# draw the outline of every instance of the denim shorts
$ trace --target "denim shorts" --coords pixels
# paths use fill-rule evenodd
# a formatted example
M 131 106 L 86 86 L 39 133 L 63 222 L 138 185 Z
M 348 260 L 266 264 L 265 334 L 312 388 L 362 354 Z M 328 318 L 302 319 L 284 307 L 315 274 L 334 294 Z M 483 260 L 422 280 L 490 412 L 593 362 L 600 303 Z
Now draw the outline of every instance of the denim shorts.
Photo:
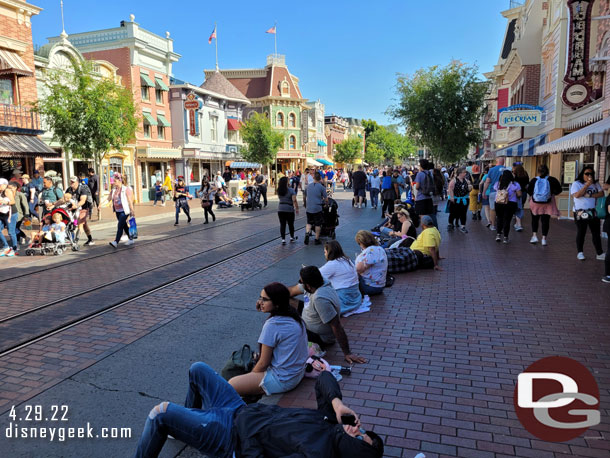
M 304 371 L 300 374 L 288 380 L 283 382 L 279 380 L 277 376 L 270 367 L 265 372 L 263 379 L 259 385 L 264 391 L 266 395 L 270 395 L 282 393 L 289 391 L 293 389 L 300 383 L 304 376 Z
M 488 198 L 489 200 L 489 205 L 491 210 L 495 210 L 495 201 L 497 193 L 495 191 L 490 193 Z

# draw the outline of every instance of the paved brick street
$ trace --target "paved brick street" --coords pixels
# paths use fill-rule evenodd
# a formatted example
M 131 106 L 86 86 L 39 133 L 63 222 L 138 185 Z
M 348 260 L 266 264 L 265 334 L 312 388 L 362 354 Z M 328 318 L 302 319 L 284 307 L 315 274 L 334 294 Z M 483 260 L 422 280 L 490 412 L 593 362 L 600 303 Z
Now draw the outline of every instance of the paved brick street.
M 586 245 L 587 262 L 576 261 L 573 222 L 553 221 L 548 247 L 529 245 L 529 233 L 513 234 L 511 245 L 495 244 L 492 233 L 479 222 L 469 222 L 470 234 L 443 233 L 443 272 L 426 271 L 397 275 L 395 285 L 373 300 L 373 312 L 343 320 L 353 351 L 370 359 L 341 382 L 345 402 L 361 414 L 363 425 L 385 436 L 387 456 L 411 457 L 423 450 L 427 458 L 439 456 L 487 457 L 609 457 L 610 346 L 608 308 L 610 289 L 600 281 L 604 263 L 595 261 L 590 243 Z M 142 269 L 153 252 L 167 261 L 229 241 L 237 248 L 247 234 L 259 231 L 261 246 L 245 245 L 247 251 L 98 316 L 0 357 L 0 428 L 8 424 L 7 411 L 19 403 L 44 405 L 69 404 L 70 425 L 84 423 L 132 427 L 131 440 L 82 440 L 62 443 L 16 440 L 0 442 L 0 448 L 13 457 L 30 456 L 34 444 L 47 456 L 93 457 L 131 456 L 148 410 L 160 400 L 183 401 L 189 364 L 203 359 L 219 370 L 237 345 L 256 342 L 263 317 L 254 311 L 254 297 L 269 280 L 295 284 L 301 264 L 323 264 L 322 247 L 278 244 L 276 215 L 270 209 L 265 217 L 232 223 L 229 230 L 195 232 L 189 236 L 161 240 L 138 252 L 134 248 L 109 255 L 109 259 L 136 256 Z M 602 423 L 578 439 L 558 444 L 540 441 L 524 430 L 515 416 L 512 396 L 517 375 L 536 359 L 558 354 L 576 359 L 592 371 L 600 388 Z M 378 211 L 351 209 L 346 194 L 339 192 L 341 221 L 337 235 L 347 254 L 357 251 L 353 236 L 358 229 L 372 227 L 377 221 Z M 295 390 L 278 399 L 283 406 L 314 406 L 313 384 L 306 380 Z M 197 457 L 196 452 L 170 440 L 161 456 Z M 342 363 L 336 346 L 328 354 L 330 363 Z M 241 252 L 237 250 L 219 253 L 217 261 Z M 438 218 L 444 228 L 445 214 Z

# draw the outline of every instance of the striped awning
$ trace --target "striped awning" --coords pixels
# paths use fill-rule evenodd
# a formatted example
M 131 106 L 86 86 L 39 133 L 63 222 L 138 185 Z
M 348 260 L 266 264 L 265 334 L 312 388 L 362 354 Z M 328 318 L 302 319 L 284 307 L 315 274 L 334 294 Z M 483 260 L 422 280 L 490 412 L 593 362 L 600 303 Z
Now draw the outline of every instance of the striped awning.
M 33 72 L 21 58 L 17 53 L 4 49 L 0 49 L 0 75 L 9 74 L 15 74 L 21 76 L 33 76 Z
M 495 157 L 513 157 L 530 156 L 534 156 L 536 152 L 536 147 L 543 145 L 546 143 L 547 134 L 543 134 L 533 138 L 514 145 L 509 146 L 499 150 L 495 151 Z
M 306 160 L 308 166 L 320 167 L 323 165 L 322 163 L 310 158 L 307 158 L 307 162 Z
M 60 153 L 52 149 L 36 136 L 13 134 L 2 134 L 0 137 L 0 157 L 5 158 L 41 157 L 58 157 L 62 155 Z
M 247 162 L 232 162 L 230 166 L 230 168 L 247 168 L 258 169 L 262 168 L 261 164 L 257 163 Z
M 603 149 L 610 147 L 610 117 L 578 130 L 558 139 L 536 148 L 536 155 L 555 153 L 570 151 L 576 151 L 598 145 Z
M 318 146 L 326 147 L 327 146 L 326 142 L 325 142 L 322 140 L 318 140 L 317 142 Z
M 317 161 L 327 166 L 332 166 L 333 164 L 334 163 L 326 159 L 320 158 L 316 158 L 316 162 Z

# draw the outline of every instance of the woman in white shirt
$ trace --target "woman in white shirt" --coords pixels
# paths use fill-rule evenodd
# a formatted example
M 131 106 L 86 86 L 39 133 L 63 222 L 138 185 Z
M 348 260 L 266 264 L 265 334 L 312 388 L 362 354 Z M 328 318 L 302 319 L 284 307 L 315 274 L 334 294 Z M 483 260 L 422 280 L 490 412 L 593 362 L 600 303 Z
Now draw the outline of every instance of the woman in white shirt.
M 583 251 L 587 227 L 590 229 L 598 260 L 605 260 L 605 254 L 602 247 L 600 231 L 600 220 L 597 216 L 595 209 L 596 205 L 596 199 L 604 196 L 604 192 L 601 186 L 595 178 L 595 174 L 593 168 L 589 166 L 585 166 L 571 186 L 570 192 L 574 200 L 574 216 L 577 229 L 577 259 L 582 260 L 586 260 Z
M 359 289 L 359 280 L 354 263 L 345 255 L 339 242 L 333 240 L 325 244 L 324 248 L 324 252 L 327 262 L 319 269 L 325 279 L 331 282 L 332 287 L 335 289 L 341 301 L 341 315 L 359 308 L 362 302 L 362 295 Z
M 388 263 L 387 256 L 385 250 L 379 246 L 379 244 L 372 232 L 360 230 L 356 235 L 355 240 L 363 251 L 356 257 L 356 270 L 359 275 L 359 285 L 361 293 L 371 296 L 382 293 L 386 283 Z

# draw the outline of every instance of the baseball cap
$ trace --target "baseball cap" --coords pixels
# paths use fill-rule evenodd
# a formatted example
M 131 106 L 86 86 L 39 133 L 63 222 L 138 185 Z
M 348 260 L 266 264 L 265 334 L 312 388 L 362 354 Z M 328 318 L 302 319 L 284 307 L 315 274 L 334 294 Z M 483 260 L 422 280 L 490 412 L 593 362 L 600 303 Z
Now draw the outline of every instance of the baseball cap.
M 36 170 L 33 171 L 33 175 L 38 175 L 40 174 L 39 170 L 34 169 Z
M 79 182 L 79 178 L 75 176 L 73 176 L 70 178 L 70 182 Z
M 5 178 L 0 178 L 0 185 L 8 185 L 8 180 L 4 179 Z
M 432 226 L 434 225 L 432 217 L 428 215 L 423 215 L 421 218 L 421 224 L 424 225 L 428 226 Z

